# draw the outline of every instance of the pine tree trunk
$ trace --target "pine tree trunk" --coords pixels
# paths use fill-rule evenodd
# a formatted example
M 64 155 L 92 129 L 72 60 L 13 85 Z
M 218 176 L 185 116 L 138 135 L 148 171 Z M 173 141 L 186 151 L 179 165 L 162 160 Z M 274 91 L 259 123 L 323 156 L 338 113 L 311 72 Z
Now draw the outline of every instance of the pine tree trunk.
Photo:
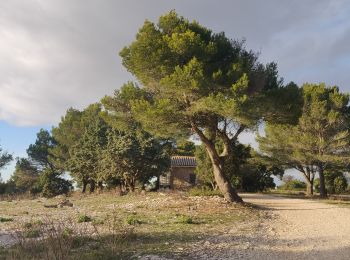
M 225 199 L 229 202 L 231 202 L 242 203 L 243 201 L 241 197 L 240 197 L 232 186 L 232 185 L 229 181 L 225 175 L 223 171 L 223 166 L 221 160 L 220 162 L 220 158 L 216 158 L 215 154 L 213 153 L 212 149 L 216 149 L 213 147 L 207 147 L 207 151 L 212 162 L 213 170 L 215 181 L 220 190 L 223 194 Z
M 100 181 L 98 183 L 98 188 L 101 190 L 103 190 L 103 183 L 104 182 Z
M 320 196 L 321 198 L 325 198 L 327 197 L 327 193 L 325 185 L 325 179 L 324 175 L 323 166 L 321 166 L 323 165 L 319 166 L 319 178 L 320 184 L 319 182 L 320 187 L 319 188 L 320 192 Z
M 307 192 L 306 190 L 307 195 L 312 196 L 313 194 L 313 183 L 311 181 L 307 181 Z
M 191 122 L 192 130 L 198 135 L 205 146 L 208 154 L 212 163 L 213 170 L 215 181 L 220 190 L 223 194 L 225 199 L 229 202 L 243 203 L 242 199 L 237 193 L 228 179 L 224 172 L 223 168 L 223 163 L 215 148 L 215 144 L 209 139 L 205 135 L 198 127 L 195 122 Z
M 85 193 L 86 191 L 87 183 L 88 185 L 87 181 L 83 181 L 82 184 L 82 193 Z
M 93 193 L 95 190 L 95 181 L 91 180 L 90 183 L 90 193 Z

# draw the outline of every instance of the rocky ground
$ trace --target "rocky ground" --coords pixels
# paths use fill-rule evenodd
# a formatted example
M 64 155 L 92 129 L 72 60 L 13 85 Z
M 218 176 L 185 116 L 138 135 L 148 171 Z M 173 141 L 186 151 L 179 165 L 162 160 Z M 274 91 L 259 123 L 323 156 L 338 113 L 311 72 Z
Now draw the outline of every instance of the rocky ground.
M 115 211 L 121 224 L 131 214 L 138 217 L 143 223 L 134 227 L 136 234 L 136 242 L 130 241 L 130 248 L 123 248 L 130 253 L 128 258 L 157 260 L 164 259 L 350 259 L 350 207 L 345 207 L 340 204 L 331 204 L 316 200 L 300 199 L 259 194 L 242 194 L 243 198 L 251 207 L 245 208 L 227 205 L 220 197 L 191 197 L 175 194 L 160 194 L 143 197 L 137 196 L 117 198 L 107 195 L 84 197 L 74 197 L 69 199 L 74 203 L 74 207 L 54 208 L 44 208 L 41 204 L 52 203 L 56 201 L 31 201 L 32 205 L 25 207 L 29 202 L 2 202 L 2 212 L 6 212 L 8 217 L 14 218 L 13 222 L 1 223 L 0 242 L 1 246 L 7 246 L 14 241 L 11 235 L 11 229 L 29 218 L 40 218 L 44 212 L 52 218 L 66 216 L 74 217 L 83 212 L 89 211 L 94 220 L 106 219 L 111 210 Z M 178 220 L 179 216 L 190 216 L 193 222 L 189 223 Z

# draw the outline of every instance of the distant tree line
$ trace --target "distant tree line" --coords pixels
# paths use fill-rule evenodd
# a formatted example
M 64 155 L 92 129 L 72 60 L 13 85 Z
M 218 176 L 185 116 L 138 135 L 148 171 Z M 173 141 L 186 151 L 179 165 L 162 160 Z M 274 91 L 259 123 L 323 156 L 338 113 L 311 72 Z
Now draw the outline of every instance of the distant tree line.
M 152 176 L 158 176 L 166 171 L 170 165 L 170 154 L 174 147 L 172 140 L 159 139 L 144 131 L 131 115 L 128 102 L 135 95 L 142 95 L 141 90 L 136 86 L 130 83 L 118 90 L 113 97 L 105 97 L 102 102 L 90 105 L 82 111 L 71 108 L 67 110 L 66 114 L 61 120 L 57 127 L 53 127 L 51 132 L 42 129 L 37 135 L 37 141 L 27 149 L 28 158 L 17 158 L 16 169 L 7 184 L 7 192 L 41 194 L 48 197 L 68 192 L 72 189 L 73 180 L 85 193 L 88 186 L 90 192 L 94 192 L 96 188 L 103 189 L 103 187 L 119 187 L 124 191 L 134 191 L 137 185 L 144 186 Z M 72 182 L 61 176 L 69 173 Z M 10 155 L 4 154 L 3 158 L 9 160 Z

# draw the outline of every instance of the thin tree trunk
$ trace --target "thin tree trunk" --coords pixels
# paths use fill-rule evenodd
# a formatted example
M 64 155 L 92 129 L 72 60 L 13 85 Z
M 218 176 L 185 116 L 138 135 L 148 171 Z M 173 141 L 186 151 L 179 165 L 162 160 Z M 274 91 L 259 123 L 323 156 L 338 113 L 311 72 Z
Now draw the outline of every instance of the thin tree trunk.
M 101 192 L 103 189 L 103 182 L 101 181 L 98 182 L 98 187 L 100 190 Z
M 92 180 L 90 182 L 90 193 L 93 193 L 95 190 L 95 182 L 96 181 Z
M 132 192 L 136 191 L 135 190 L 135 185 L 133 181 L 131 181 L 129 185 L 131 193 Z
M 313 194 L 313 183 L 311 181 L 307 181 L 307 185 L 306 183 L 307 187 L 307 192 L 306 190 L 307 195 L 312 196 Z
M 327 197 L 327 193 L 325 185 L 325 179 L 324 175 L 323 166 L 321 166 L 323 165 L 319 166 L 319 178 L 320 184 L 319 182 L 320 188 L 319 186 L 320 193 L 320 197 L 323 198 Z
M 115 189 L 117 196 L 122 196 L 123 194 L 123 190 L 122 183 L 119 183 L 119 185 L 117 185 Z
M 85 193 L 86 191 L 87 183 L 88 185 L 87 181 L 83 181 L 82 184 L 82 193 Z

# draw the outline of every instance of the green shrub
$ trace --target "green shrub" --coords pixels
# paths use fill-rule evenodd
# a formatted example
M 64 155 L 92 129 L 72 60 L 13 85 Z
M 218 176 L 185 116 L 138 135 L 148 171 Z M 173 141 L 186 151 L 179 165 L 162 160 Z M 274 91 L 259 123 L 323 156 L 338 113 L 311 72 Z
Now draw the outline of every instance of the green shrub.
M 73 234 L 73 229 L 66 227 L 65 226 L 62 232 L 62 236 L 65 238 L 68 238 L 72 236 Z
M 223 197 L 223 196 L 220 190 L 213 190 L 206 187 L 198 188 L 200 187 L 194 187 L 188 191 L 189 196 L 218 196 Z
M 343 193 L 346 191 L 347 186 L 347 182 L 346 178 L 342 175 L 343 176 L 339 176 L 334 179 L 334 193 L 338 194 Z
M 306 184 L 302 181 L 293 179 L 288 181 L 284 184 L 279 187 L 279 189 L 286 190 L 297 190 L 297 191 L 306 189 Z
M 86 215 L 79 215 L 78 218 L 78 223 L 91 222 L 92 220 L 92 218 Z
M 138 216 L 133 215 L 129 215 L 126 219 L 126 223 L 130 225 L 133 225 L 142 224 L 142 221 L 141 220 L 136 217 Z
M 12 222 L 13 220 L 13 218 L 0 217 L 0 222 Z
M 346 179 L 343 173 L 339 172 L 325 172 L 325 185 L 326 189 L 329 194 L 338 194 L 345 193 L 347 189 L 348 184 Z M 316 193 L 317 192 L 319 192 L 319 188 L 320 184 L 319 183 L 319 179 L 316 179 L 314 183 Z
M 186 224 L 194 224 L 193 219 L 190 217 L 185 215 L 181 215 L 177 217 L 177 223 Z

